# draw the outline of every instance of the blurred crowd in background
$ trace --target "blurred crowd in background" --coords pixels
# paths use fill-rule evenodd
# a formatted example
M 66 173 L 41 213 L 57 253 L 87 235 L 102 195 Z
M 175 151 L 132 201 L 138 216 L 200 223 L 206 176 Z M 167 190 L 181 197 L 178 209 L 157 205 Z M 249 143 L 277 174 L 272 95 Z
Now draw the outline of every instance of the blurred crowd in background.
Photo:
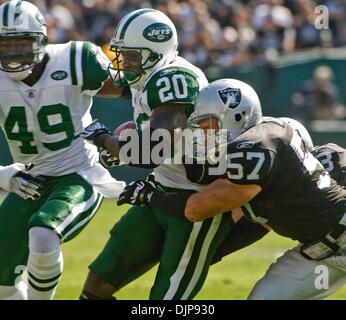
M 180 54 L 199 67 L 219 66 L 225 68 L 247 63 L 271 61 L 280 55 L 303 49 L 315 47 L 338 47 L 346 45 L 346 22 L 345 18 L 346 0 L 185 0 L 28 0 L 38 6 L 45 15 L 49 29 L 49 43 L 59 43 L 71 40 L 89 40 L 99 45 L 107 45 L 114 31 L 116 25 L 123 16 L 133 10 L 146 7 L 156 8 L 166 13 L 174 22 L 177 28 L 179 37 L 179 50 Z M 320 30 L 316 28 L 316 21 L 319 15 L 315 8 L 320 5 L 327 6 L 329 13 L 328 29 Z M 0 0 L 0 4 L 7 1 Z
M 241 65 L 270 63 L 280 56 L 306 49 L 340 47 L 346 46 L 346 0 L 28 0 L 40 8 L 47 21 L 49 43 L 63 43 L 72 40 L 88 40 L 100 45 L 111 60 L 113 53 L 109 52 L 109 42 L 120 19 L 133 10 L 150 7 L 163 11 L 170 17 L 177 27 L 179 43 L 179 54 L 204 70 L 211 67 L 229 68 Z M 338 89 L 333 82 L 333 71 L 326 67 L 316 71 L 309 81 L 304 84 L 302 90 L 292 95 L 292 103 L 303 112 L 302 118 L 306 121 L 317 119 L 343 119 L 346 115 L 346 110 L 342 103 Z M 328 17 L 323 17 L 319 9 L 321 5 L 328 10 Z M 321 29 L 321 22 L 327 24 Z M 0 0 L 1 5 L 7 0 Z

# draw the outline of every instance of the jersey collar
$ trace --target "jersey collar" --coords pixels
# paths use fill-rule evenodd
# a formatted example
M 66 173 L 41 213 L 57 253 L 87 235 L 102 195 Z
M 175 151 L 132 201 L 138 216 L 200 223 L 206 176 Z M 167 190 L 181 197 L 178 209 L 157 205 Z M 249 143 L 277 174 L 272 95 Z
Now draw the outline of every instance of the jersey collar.
M 42 65 L 42 67 L 35 77 L 32 80 L 25 82 L 22 81 L 22 82 L 31 87 L 35 85 L 38 81 L 42 75 L 45 70 L 47 64 L 49 60 L 49 55 L 46 53 L 43 58 L 41 63 Z

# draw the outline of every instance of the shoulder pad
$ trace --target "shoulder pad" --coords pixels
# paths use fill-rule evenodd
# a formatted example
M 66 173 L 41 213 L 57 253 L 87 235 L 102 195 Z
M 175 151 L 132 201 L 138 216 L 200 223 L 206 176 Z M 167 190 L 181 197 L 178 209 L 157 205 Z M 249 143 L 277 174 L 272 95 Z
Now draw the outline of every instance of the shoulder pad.
M 197 75 L 193 71 L 188 68 L 177 66 L 166 66 L 155 71 L 148 79 L 143 90 L 147 93 L 148 104 L 151 110 L 152 110 L 161 105 L 170 103 L 193 104 L 197 95 L 200 90 L 200 86 Z

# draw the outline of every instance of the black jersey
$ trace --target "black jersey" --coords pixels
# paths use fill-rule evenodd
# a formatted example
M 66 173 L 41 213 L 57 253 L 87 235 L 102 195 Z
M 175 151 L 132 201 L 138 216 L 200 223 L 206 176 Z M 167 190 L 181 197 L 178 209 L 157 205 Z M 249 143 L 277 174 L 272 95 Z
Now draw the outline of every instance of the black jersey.
M 320 162 L 307 150 L 298 133 L 289 126 L 277 119 L 270 119 L 250 128 L 229 144 L 227 155 L 227 179 L 236 184 L 256 184 L 262 186 L 262 191 L 247 204 L 242 207 L 244 213 L 250 220 L 269 225 L 273 230 L 282 235 L 303 242 L 320 237 L 330 232 L 346 212 L 346 191 L 334 181 L 324 169 Z
M 312 153 L 322 164 L 324 166 L 325 170 L 329 172 L 330 176 L 339 184 L 346 188 L 346 149 L 343 148 L 333 143 L 329 143 L 325 145 L 317 146 Z

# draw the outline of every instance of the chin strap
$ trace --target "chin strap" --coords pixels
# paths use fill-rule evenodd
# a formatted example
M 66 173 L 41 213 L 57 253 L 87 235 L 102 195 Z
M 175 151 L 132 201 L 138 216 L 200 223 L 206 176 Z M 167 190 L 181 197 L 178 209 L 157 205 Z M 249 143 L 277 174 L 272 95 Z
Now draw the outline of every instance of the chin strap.
M 32 72 L 32 69 L 33 68 L 18 72 L 6 72 L 6 75 L 11 79 L 15 81 L 19 81 L 23 80 L 29 76 Z

